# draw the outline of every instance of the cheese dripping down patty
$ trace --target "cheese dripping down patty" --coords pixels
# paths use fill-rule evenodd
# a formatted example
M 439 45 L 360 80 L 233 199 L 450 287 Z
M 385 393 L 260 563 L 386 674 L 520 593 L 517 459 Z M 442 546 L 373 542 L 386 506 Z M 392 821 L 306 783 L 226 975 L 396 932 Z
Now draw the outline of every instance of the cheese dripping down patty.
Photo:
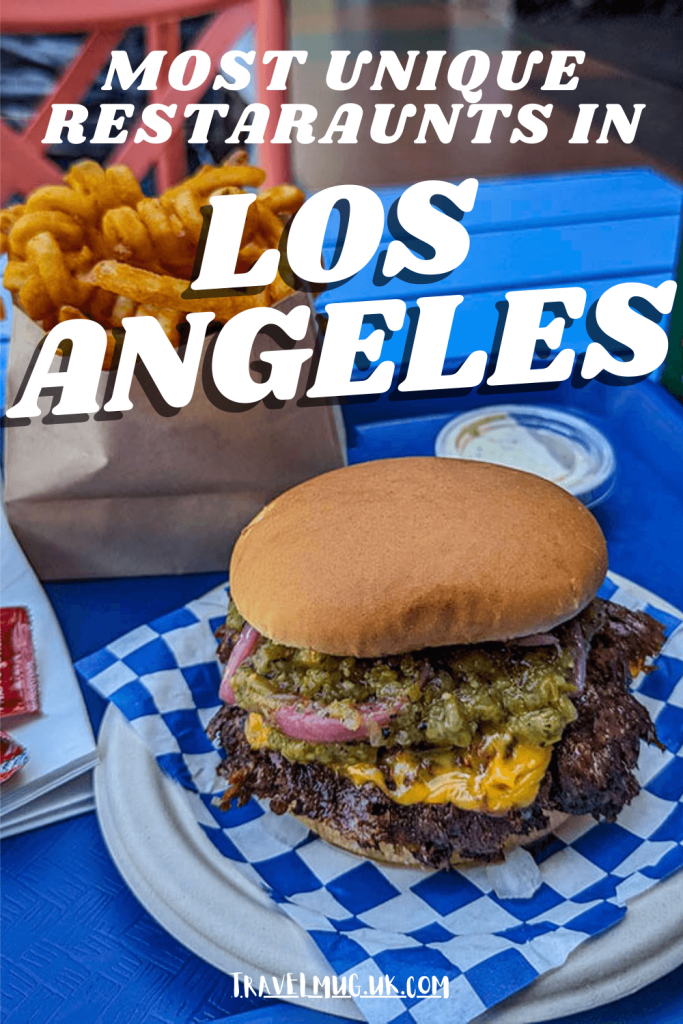
M 552 748 L 511 741 L 509 736 L 493 733 L 483 737 L 481 741 L 465 753 L 451 749 L 436 750 L 420 753 L 408 749 L 387 755 L 383 762 L 383 770 L 374 764 L 363 762 L 331 768 L 351 780 L 355 785 L 374 784 L 395 802 L 405 805 L 418 803 L 435 804 L 450 803 L 463 810 L 494 814 L 529 806 L 535 799 L 551 758 Z M 252 749 L 268 748 L 272 729 L 258 713 L 250 712 L 246 721 L 245 736 Z

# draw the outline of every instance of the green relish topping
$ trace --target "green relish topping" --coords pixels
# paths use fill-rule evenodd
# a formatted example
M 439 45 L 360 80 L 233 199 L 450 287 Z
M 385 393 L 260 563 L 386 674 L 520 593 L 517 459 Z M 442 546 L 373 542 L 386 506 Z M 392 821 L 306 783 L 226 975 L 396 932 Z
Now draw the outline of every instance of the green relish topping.
M 569 650 L 558 651 L 555 646 L 529 648 L 495 644 L 440 647 L 403 655 L 366 659 L 326 655 L 312 650 L 287 647 L 264 637 L 252 655 L 239 667 L 230 681 L 239 707 L 262 713 L 272 726 L 274 713 L 282 704 L 282 696 L 296 698 L 302 707 L 311 701 L 329 717 L 348 722 L 356 706 L 401 707 L 389 724 L 373 731 L 364 743 L 313 743 L 292 739 L 275 730 L 268 744 L 296 762 L 321 761 L 344 764 L 359 760 L 374 760 L 370 752 L 377 747 L 423 745 L 466 748 L 483 732 L 502 732 L 514 740 L 542 747 L 558 743 L 565 726 L 576 718 L 576 710 L 570 698 L 575 688 L 572 680 L 573 658 Z M 227 623 L 232 630 L 240 629 L 244 621 L 231 600 Z

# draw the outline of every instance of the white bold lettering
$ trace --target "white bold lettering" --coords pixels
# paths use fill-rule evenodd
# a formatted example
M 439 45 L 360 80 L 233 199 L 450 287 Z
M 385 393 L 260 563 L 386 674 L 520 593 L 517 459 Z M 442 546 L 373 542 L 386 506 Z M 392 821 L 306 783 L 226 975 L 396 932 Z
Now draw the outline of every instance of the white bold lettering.
M 588 135 L 591 127 L 595 112 L 598 108 L 598 104 L 579 104 L 579 111 L 572 136 L 568 142 L 572 144 L 587 144 L 589 140 Z
M 622 142 L 630 145 L 634 140 L 642 112 L 646 105 L 642 103 L 634 104 L 634 112 L 630 122 L 621 104 L 610 103 L 606 105 L 606 113 L 602 129 L 596 143 L 607 144 L 610 126 L 613 124 Z
M 293 340 L 302 340 L 306 333 L 311 311 L 309 305 L 299 305 L 286 314 L 274 308 L 260 307 L 245 310 L 235 316 L 225 324 L 217 338 L 213 354 L 212 367 L 213 378 L 217 388 L 229 400 L 242 404 L 247 404 L 260 401 L 272 392 L 278 400 L 289 400 L 295 396 L 302 365 L 313 355 L 313 348 L 307 348 L 262 352 L 259 357 L 261 361 L 269 363 L 272 368 L 269 380 L 262 382 L 253 381 L 249 369 L 251 352 L 256 335 L 268 325 L 274 325 L 280 328 Z
M 106 91 L 113 88 L 112 84 L 114 75 L 118 75 L 121 90 L 125 91 L 131 88 L 137 79 L 141 79 L 137 86 L 137 90 L 156 90 L 158 78 L 164 58 L 168 52 L 164 50 L 154 50 L 147 54 L 134 72 L 128 52 L 124 50 L 113 50 L 111 56 L 111 60 L 105 81 L 101 88 Z
M 291 104 L 283 103 L 281 107 L 281 112 L 275 133 L 271 141 L 276 144 L 283 143 L 292 143 L 291 133 L 295 129 L 297 142 L 301 144 L 309 144 L 315 141 L 311 126 L 317 117 L 317 108 L 310 104 Z
M 202 104 L 190 104 L 185 107 L 184 116 L 187 118 L 196 113 L 197 115 L 194 125 L 193 131 L 188 141 L 192 143 L 206 144 L 208 141 L 208 134 L 214 114 L 216 112 L 220 118 L 227 118 L 229 113 L 229 104 Z
M 567 287 L 507 292 L 506 296 L 509 306 L 495 370 L 486 383 L 492 386 L 564 381 L 570 376 L 576 354 L 570 349 L 560 352 L 546 368 L 531 369 L 537 339 L 541 339 L 553 350 L 560 347 L 565 326 L 565 319 L 556 316 L 546 327 L 539 326 L 545 303 L 563 303 L 569 317 L 576 319 L 583 314 L 586 297 L 585 289 L 577 287 Z
M 52 104 L 52 110 L 45 137 L 41 140 L 43 144 L 53 145 L 58 144 L 62 141 L 62 132 L 66 127 L 68 141 L 72 143 L 84 143 L 86 139 L 82 126 L 88 116 L 88 110 L 86 106 L 81 104 Z
M 155 134 L 150 134 L 142 128 L 138 128 L 134 137 L 134 143 L 145 142 L 160 144 L 167 141 L 172 136 L 172 125 L 162 114 L 171 119 L 176 115 L 177 105 L 150 104 L 144 108 L 141 115 L 142 123 L 152 130 Z
M 443 195 L 464 212 L 472 211 L 479 183 L 472 177 L 458 185 L 436 180 L 416 183 L 404 191 L 398 201 L 396 212 L 399 222 L 406 231 L 427 242 L 435 249 L 435 255 L 429 259 L 423 259 L 411 251 L 403 242 L 394 239 L 388 247 L 383 270 L 384 275 L 391 278 L 405 269 L 421 274 L 430 275 L 449 273 L 463 262 L 468 253 L 470 242 L 468 233 L 461 223 L 433 205 L 431 201 L 436 195 Z
M 574 51 L 552 50 L 551 59 L 546 78 L 540 90 L 576 90 L 579 79 L 574 74 L 577 64 L 583 64 L 585 57 L 585 51 Z M 567 81 L 561 81 L 565 75 L 570 76 Z M 573 58 L 574 63 L 566 63 Z
M 487 352 L 480 350 L 471 353 L 455 372 L 444 376 L 443 371 L 455 310 L 463 302 L 463 295 L 439 296 L 416 299 L 420 312 L 406 378 L 398 386 L 399 392 L 428 391 L 475 387 L 483 380 L 487 362 Z
M 264 286 L 273 282 L 277 273 L 279 258 L 279 249 L 267 249 L 247 272 L 237 273 L 236 266 L 248 209 L 257 197 L 253 194 L 240 194 L 212 196 L 209 201 L 212 208 L 212 215 L 201 264 L 199 276 L 191 283 L 194 291 L 218 291 L 229 288 L 253 286 Z
M 374 91 L 382 89 L 384 74 L 388 74 L 395 87 L 400 91 L 405 91 L 409 84 L 416 58 L 419 53 L 418 49 L 407 51 L 407 59 L 404 67 L 396 52 L 390 51 L 380 51 L 380 59 L 374 82 L 369 88 Z
M 486 52 L 479 50 L 467 50 L 460 53 L 454 58 L 449 67 L 447 79 L 450 87 L 461 92 L 468 103 L 478 103 L 482 95 L 480 87 L 486 79 L 490 68 L 490 58 Z M 465 82 L 465 74 L 469 61 L 473 62 L 472 70 L 469 79 Z
M 169 83 L 174 90 L 181 91 L 191 91 L 201 86 L 208 78 L 212 69 L 212 63 L 209 54 L 202 50 L 188 50 L 182 52 L 175 57 L 169 69 L 168 78 Z M 188 69 L 193 64 L 189 79 L 185 82 L 185 75 Z
M 326 76 L 326 84 L 329 88 L 339 91 L 345 91 L 355 86 L 358 81 L 363 65 L 370 63 L 373 59 L 370 51 L 363 49 L 356 58 L 353 71 L 350 77 L 345 83 L 342 79 L 342 74 L 348 57 L 351 51 L 331 51 L 331 57 Z
M 158 321 L 152 316 L 130 317 L 122 319 L 122 325 L 126 331 L 113 392 L 110 400 L 104 406 L 105 411 L 126 411 L 134 408 L 129 396 L 137 358 L 143 362 L 164 400 L 174 408 L 182 408 L 190 402 L 193 394 L 207 328 L 214 318 L 213 312 L 187 313 L 190 329 L 184 359 L 180 358 Z
M 422 122 L 415 143 L 421 144 L 426 142 L 426 136 L 427 128 L 432 125 L 441 143 L 451 143 L 459 115 L 464 104 L 451 104 L 451 119 L 447 121 L 440 105 L 428 103 L 424 105 L 424 112 Z
M 511 134 L 510 142 L 515 143 L 520 141 L 529 144 L 535 144 L 544 140 L 548 133 L 548 125 L 541 117 L 547 120 L 551 115 L 553 108 L 553 104 L 542 105 L 536 104 L 525 104 L 518 110 L 518 123 L 529 131 L 530 135 L 525 135 L 519 127 L 515 127 Z
M 389 299 L 327 304 L 325 308 L 329 318 L 315 383 L 306 394 L 313 398 L 385 393 L 390 388 L 395 367 L 393 361 L 385 360 L 364 380 L 352 382 L 351 377 L 355 357 L 358 352 L 364 353 L 371 362 L 379 360 L 385 335 L 384 330 L 376 329 L 367 338 L 361 339 L 360 335 L 364 317 L 375 314 L 382 315 L 389 330 L 396 331 L 402 327 L 405 317 L 406 303 L 398 299 Z
M 119 131 L 118 135 L 112 135 L 112 130 L 121 129 L 126 118 L 134 116 L 135 108 L 133 104 L 101 104 L 99 116 L 95 132 L 91 141 L 96 144 L 102 144 L 109 143 L 122 144 L 128 136 L 128 130 Z M 123 111 L 121 115 L 117 117 L 117 111 Z
M 294 273 L 308 282 L 327 283 L 344 280 L 361 270 L 370 260 L 378 248 L 384 228 L 384 212 L 381 200 L 371 189 L 357 185 L 342 185 L 331 187 L 318 192 L 307 200 L 292 221 L 287 246 L 288 260 Z M 331 269 L 322 266 L 322 249 L 329 217 L 335 205 L 342 200 L 348 200 L 350 210 L 346 236 L 336 264 Z
M 54 327 L 45 338 L 22 396 L 5 414 L 9 419 L 39 416 L 41 412 L 37 400 L 43 388 L 62 387 L 61 399 L 51 412 L 56 416 L 95 413 L 99 408 L 96 394 L 105 353 L 107 341 L 106 330 L 94 320 L 67 320 Z M 62 371 L 50 372 L 50 367 L 58 348 L 65 340 L 72 340 L 72 349 L 67 369 Z
M 295 60 L 302 65 L 307 61 L 308 51 L 269 51 L 264 52 L 263 60 L 263 64 L 268 64 L 274 60 L 275 64 L 270 82 L 267 87 L 268 90 L 283 91 L 287 89 L 287 79 L 290 72 L 293 61 Z
M 397 127 L 393 135 L 387 135 L 387 127 L 390 114 L 395 104 L 377 104 L 371 125 L 370 134 L 372 141 L 382 144 L 387 144 L 395 142 L 401 137 L 408 117 L 414 116 L 417 109 L 414 104 L 410 103 L 403 106 L 399 115 Z
M 476 132 L 472 140 L 473 144 L 491 144 L 491 133 L 499 113 L 506 117 L 510 117 L 513 108 L 511 104 L 473 104 L 468 107 L 468 117 L 473 117 L 480 114 Z
M 363 115 L 363 109 L 359 104 L 347 103 L 341 105 L 336 111 L 324 136 L 317 141 L 322 144 L 329 144 L 335 141 L 339 144 L 353 144 L 358 142 L 357 138 Z M 334 139 L 334 133 L 339 133 L 338 139 Z
M 417 86 L 417 91 L 432 91 L 436 89 L 436 82 L 443 59 L 448 51 L 427 51 L 427 58 L 424 65 L 422 76 L 420 82 Z
M 216 75 L 211 89 L 216 90 L 223 88 L 238 91 L 246 89 L 252 79 L 249 69 L 238 63 L 238 59 L 252 66 L 255 58 L 255 51 L 228 51 L 221 56 L 220 66 L 223 73 Z
M 498 72 L 497 79 L 498 86 L 507 91 L 515 91 L 524 88 L 528 83 L 535 65 L 543 62 L 543 53 L 539 50 L 533 50 L 529 55 L 521 79 L 515 82 L 513 78 L 518 58 L 522 55 L 522 51 L 504 50 L 501 53 L 501 61 Z
M 229 143 L 238 143 L 243 142 L 262 145 L 265 141 L 264 136 L 267 128 L 269 116 L 269 109 L 267 105 L 259 103 L 254 103 L 246 106 L 242 113 L 232 134 L 225 141 Z M 246 136 L 242 140 L 241 135 L 246 132 Z
M 662 364 L 667 354 L 668 342 L 666 333 L 660 326 L 630 307 L 629 302 L 634 298 L 644 298 L 660 313 L 665 315 L 671 312 L 676 291 L 676 281 L 668 280 L 657 287 L 636 283 L 622 283 L 609 288 L 601 297 L 596 305 L 595 316 L 598 327 L 616 341 L 630 348 L 634 357 L 628 361 L 618 359 L 607 351 L 599 342 L 592 342 L 588 345 L 581 373 L 583 378 L 592 379 L 604 370 L 618 377 L 640 377 L 651 373 Z

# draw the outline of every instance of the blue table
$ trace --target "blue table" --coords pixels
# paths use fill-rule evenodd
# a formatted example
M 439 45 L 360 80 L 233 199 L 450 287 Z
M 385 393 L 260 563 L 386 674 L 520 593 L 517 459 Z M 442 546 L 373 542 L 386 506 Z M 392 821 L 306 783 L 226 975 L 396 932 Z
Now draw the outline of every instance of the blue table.
M 162 930 L 131 894 L 106 851 L 93 813 L 3 843 L 3 1007 L 5 1024 L 173 1024 L 214 1021 L 239 1013 L 243 1022 L 291 1024 L 338 1020 L 302 1008 L 234 997 L 232 980 L 198 959 Z M 476 275 L 458 283 L 486 317 L 507 287 L 524 287 L 524 281 L 504 277 L 513 257 L 490 274 L 487 265 L 501 231 L 537 231 L 545 274 L 544 283 L 558 279 L 557 261 L 567 266 L 563 253 L 580 253 L 578 262 L 571 263 L 563 282 L 603 290 L 613 278 L 658 283 L 672 273 L 681 190 L 651 172 L 633 171 L 590 176 L 580 175 L 483 187 L 472 230 L 472 256 L 480 263 Z M 596 512 L 608 540 L 611 567 L 683 608 L 683 407 L 652 381 L 622 388 L 593 383 L 579 390 L 567 382 L 558 388 L 515 397 L 516 401 L 558 404 L 581 413 L 606 432 L 616 449 L 619 464 L 616 491 Z M 221 574 L 147 579 L 54 583 L 47 586 L 75 661 L 130 629 L 183 604 L 221 582 Z M 345 404 L 351 462 L 393 454 L 431 454 L 437 431 L 451 415 L 477 405 L 510 399 L 481 392 L 466 396 L 382 398 Z M 672 1024 L 683 1020 L 683 967 L 632 997 L 566 1020 L 564 1024 Z M 482 343 L 472 332 L 464 332 L 448 355 L 452 363 Z M 104 703 L 89 690 L 84 694 L 94 726 L 99 728 Z M 401 363 L 402 338 L 388 339 Z M 512 276 L 526 274 L 522 260 Z M 622 254 L 630 252 L 627 272 Z M 590 239 L 591 258 L 583 256 Z

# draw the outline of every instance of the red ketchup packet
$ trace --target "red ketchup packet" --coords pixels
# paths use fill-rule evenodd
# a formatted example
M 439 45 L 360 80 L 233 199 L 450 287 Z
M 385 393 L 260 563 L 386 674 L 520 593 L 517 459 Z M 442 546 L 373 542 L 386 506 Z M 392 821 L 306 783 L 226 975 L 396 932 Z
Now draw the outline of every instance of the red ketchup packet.
M 0 649 L 1 653 L 0 672 L 0 715 L 7 717 L 16 715 L 37 713 L 40 709 L 39 692 L 36 665 L 29 616 L 25 607 L 2 607 L 0 611 Z
M 0 783 L 4 782 L 17 772 L 20 768 L 24 766 L 28 760 L 29 755 L 26 750 L 9 735 L 5 731 L 0 731 Z

